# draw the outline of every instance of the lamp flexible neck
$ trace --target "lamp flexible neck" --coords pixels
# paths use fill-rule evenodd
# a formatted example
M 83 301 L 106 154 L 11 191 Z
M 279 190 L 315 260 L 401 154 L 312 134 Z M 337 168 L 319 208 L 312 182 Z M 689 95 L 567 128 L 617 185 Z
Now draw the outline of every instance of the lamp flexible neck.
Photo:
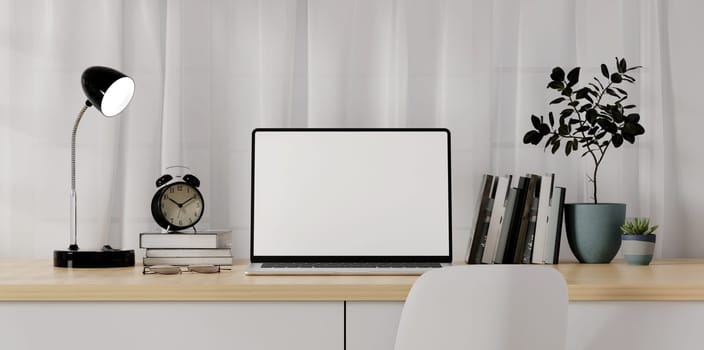
M 80 122 L 85 112 L 90 106 L 87 104 L 82 107 L 75 121 L 72 132 L 71 141 L 71 189 L 75 190 L 76 186 L 75 185 L 75 178 L 76 170 L 75 172 L 76 156 L 76 140 L 77 130 Z
M 78 126 L 85 112 L 91 105 L 87 100 L 86 103 L 82 108 L 77 117 L 72 131 L 71 144 L 71 191 L 70 224 L 70 241 L 69 250 L 78 250 L 77 239 L 77 212 L 76 183 L 75 179 L 76 177 L 76 138 Z

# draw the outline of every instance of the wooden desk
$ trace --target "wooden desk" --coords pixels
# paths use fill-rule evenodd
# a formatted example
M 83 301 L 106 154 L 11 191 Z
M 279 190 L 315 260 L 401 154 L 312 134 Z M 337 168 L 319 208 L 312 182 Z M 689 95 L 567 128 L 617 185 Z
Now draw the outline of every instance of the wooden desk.
M 404 301 L 416 277 L 412 276 L 246 276 L 242 273 L 247 263 L 239 261 L 232 270 L 213 275 L 190 273 L 178 275 L 143 275 L 141 267 L 109 269 L 76 269 L 54 268 L 49 260 L 0 260 L 0 301 L 344 301 Z M 620 262 L 600 265 L 580 264 L 563 264 L 553 266 L 563 274 L 567 282 L 571 301 L 704 301 L 704 260 L 682 260 L 659 260 L 648 266 L 630 266 Z
M 142 275 L 141 267 L 113 269 L 70 269 L 54 268 L 49 260 L 0 260 L 0 335 L 4 348 L 29 349 L 50 347 L 71 337 L 73 349 L 93 349 L 98 342 L 103 349 L 146 348 L 193 349 L 208 344 L 233 348 L 344 349 L 392 349 L 396 329 L 405 298 L 416 277 L 360 276 L 243 276 L 244 262 L 221 274 Z M 650 266 L 629 266 L 620 262 L 604 265 L 564 264 L 555 266 L 566 278 L 570 296 L 567 350 L 636 348 L 643 350 L 669 349 L 676 343 L 678 349 L 700 349 L 699 332 L 704 323 L 704 260 L 661 260 Z

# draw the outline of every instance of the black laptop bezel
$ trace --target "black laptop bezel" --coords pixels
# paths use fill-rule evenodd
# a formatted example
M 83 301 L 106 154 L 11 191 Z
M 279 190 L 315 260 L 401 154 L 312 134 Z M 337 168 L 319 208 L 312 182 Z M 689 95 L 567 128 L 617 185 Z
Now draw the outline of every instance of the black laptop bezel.
M 251 263 L 314 262 L 333 262 L 337 263 L 354 262 L 415 262 L 424 263 L 429 262 L 452 263 L 452 219 L 451 162 L 451 131 L 446 128 L 256 128 L 252 130 L 251 147 L 251 164 L 250 213 L 250 259 Z M 449 243 L 447 256 L 330 256 L 282 256 L 254 255 L 254 207 L 255 195 L 254 191 L 255 185 L 255 143 L 256 135 L 261 132 L 444 132 L 447 138 L 448 190 L 448 239 Z

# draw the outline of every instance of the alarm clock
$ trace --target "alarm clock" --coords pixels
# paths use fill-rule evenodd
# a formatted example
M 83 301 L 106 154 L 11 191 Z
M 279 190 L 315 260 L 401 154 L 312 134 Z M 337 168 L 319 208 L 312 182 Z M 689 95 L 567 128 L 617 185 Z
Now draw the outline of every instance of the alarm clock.
M 198 188 L 201 182 L 193 175 L 187 174 L 182 177 L 175 177 L 167 174 L 161 176 L 156 182 L 157 190 L 152 199 L 151 206 L 152 215 L 157 224 L 168 231 L 178 231 L 193 227 L 202 218 L 204 210 L 204 203 L 202 195 Z

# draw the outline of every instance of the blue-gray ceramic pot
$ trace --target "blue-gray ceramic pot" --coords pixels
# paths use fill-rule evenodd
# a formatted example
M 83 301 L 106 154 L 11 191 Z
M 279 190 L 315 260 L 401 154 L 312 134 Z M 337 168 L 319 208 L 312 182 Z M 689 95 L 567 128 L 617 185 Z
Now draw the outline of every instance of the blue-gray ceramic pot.
M 622 246 L 624 258 L 629 265 L 649 265 L 653 257 L 653 255 L 656 238 L 656 234 L 640 235 L 630 235 L 622 234 Z
M 621 245 L 621 233 L 620 226 L 625 223 L 626 205 L 621 203 L 573 203 L 565 205 L 565 218 L 566 234 L 570 248 L 578 260 L 583 263 L 609 263 L 616 255 Z

